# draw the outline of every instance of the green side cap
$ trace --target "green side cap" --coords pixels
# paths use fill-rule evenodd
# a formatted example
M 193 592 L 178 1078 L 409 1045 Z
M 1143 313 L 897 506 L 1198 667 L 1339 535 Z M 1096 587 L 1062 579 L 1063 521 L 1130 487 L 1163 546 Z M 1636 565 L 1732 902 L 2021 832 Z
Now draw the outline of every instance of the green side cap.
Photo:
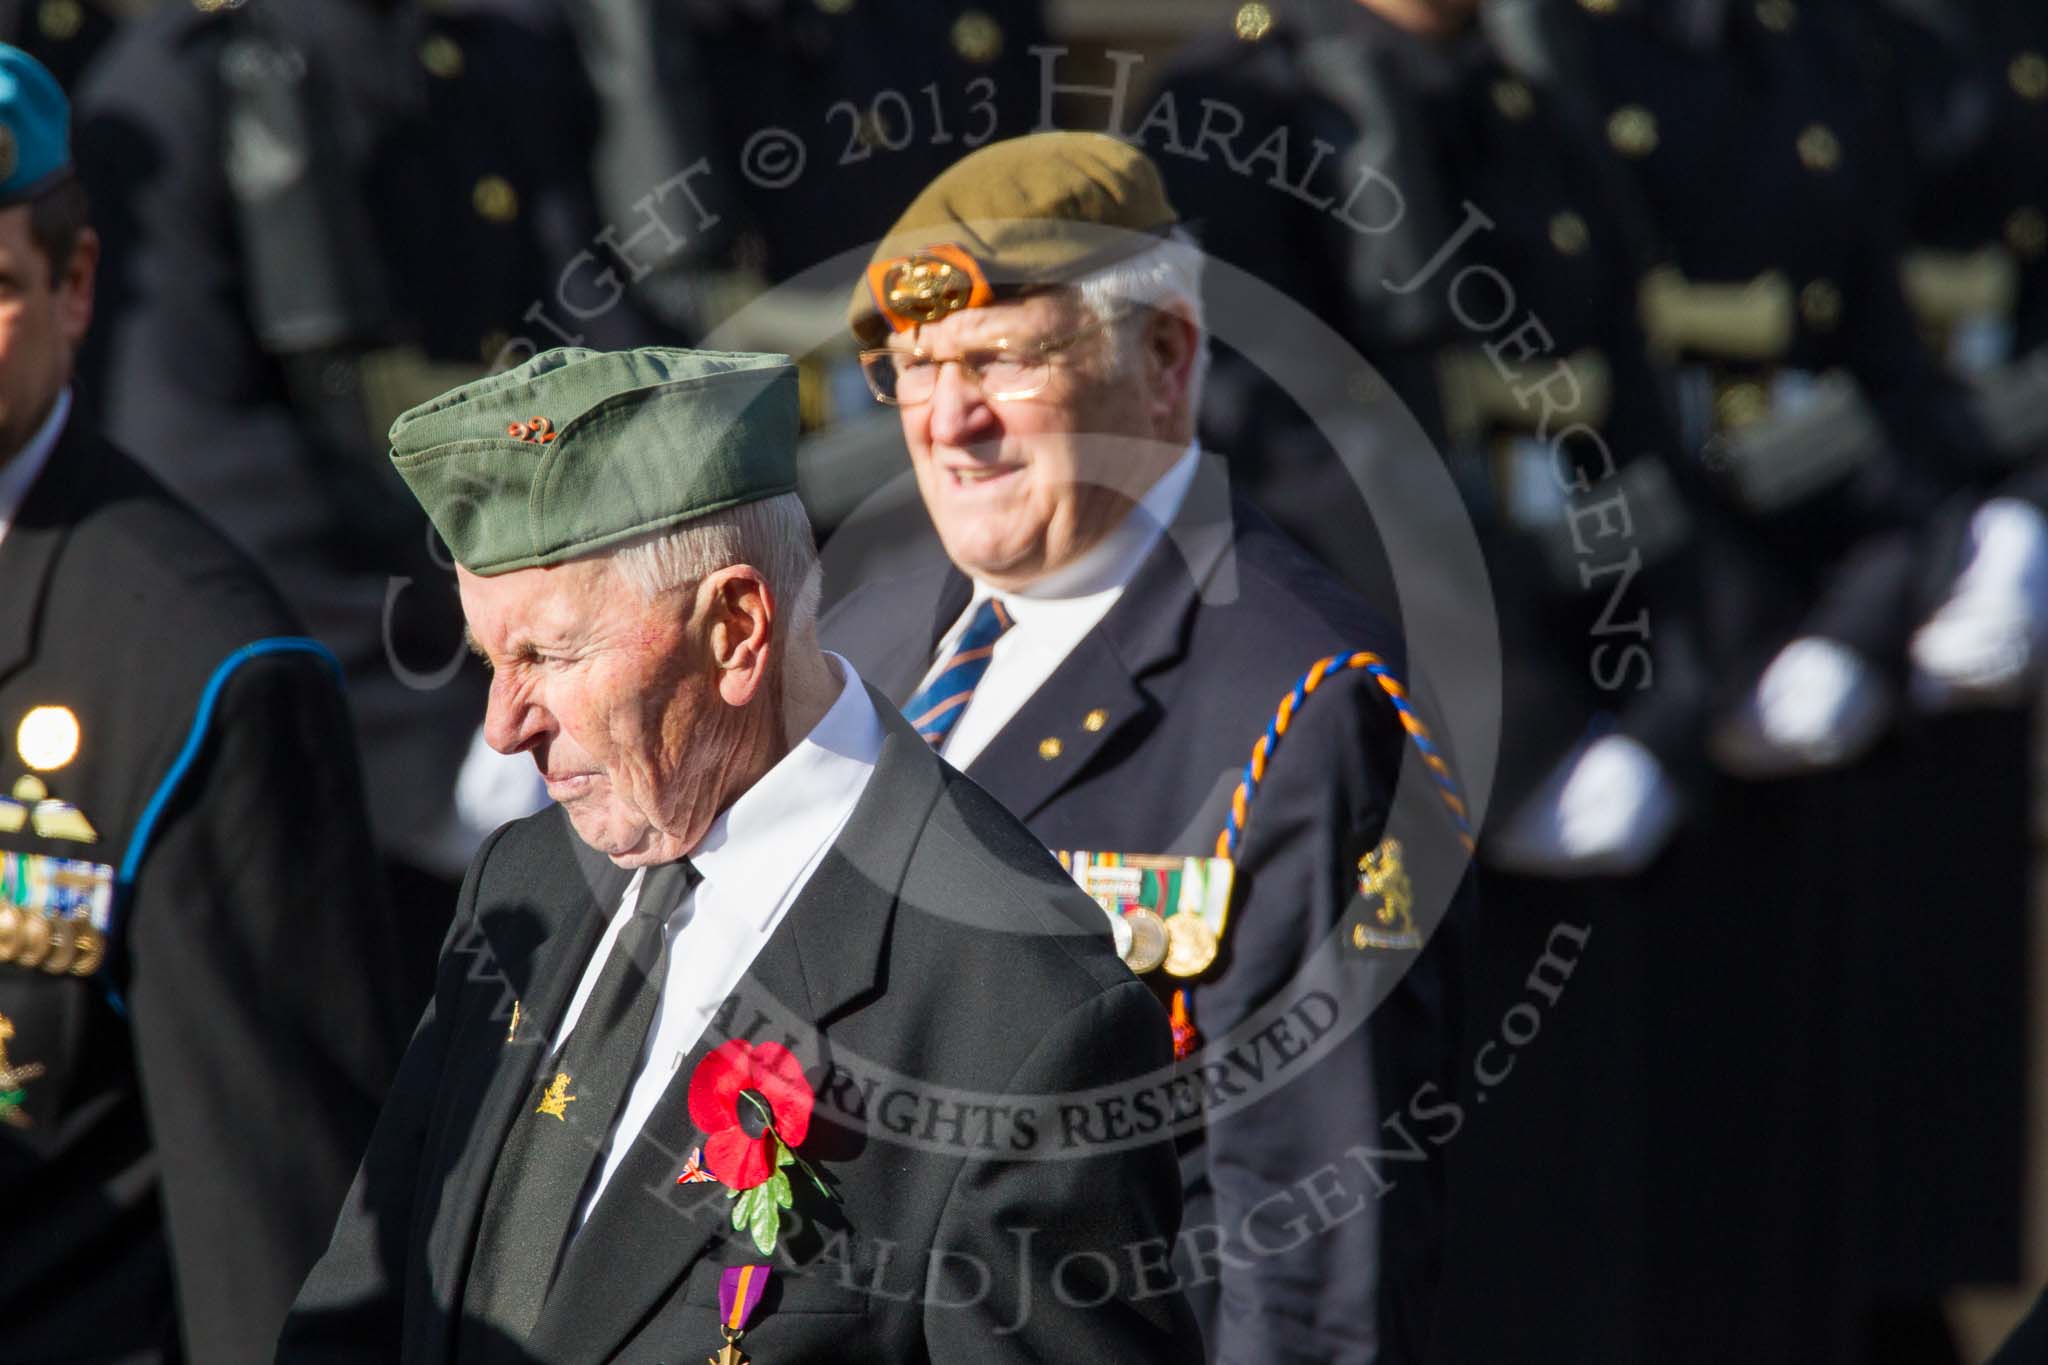
M 460 565 L 484 576 L 577 559 L 720 510 L 796 491 L 795 451 L 799 428 L 796 368 L 786 355 L 648 348 L 615 352 L 563 347 L 541 353 L 514 369 L 467 384 L 401 415 L 390 430 L 391 459 Z

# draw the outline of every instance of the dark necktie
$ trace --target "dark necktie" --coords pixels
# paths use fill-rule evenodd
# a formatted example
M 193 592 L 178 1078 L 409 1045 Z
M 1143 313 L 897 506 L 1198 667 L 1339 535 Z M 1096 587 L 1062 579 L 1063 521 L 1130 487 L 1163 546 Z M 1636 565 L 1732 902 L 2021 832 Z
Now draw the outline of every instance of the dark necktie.
M 995 643 L 1013 624 L 1010 614 L 996 598 L 983 599 L 956 643 L 954 652 L 942 670 L 903 707 L 904 714 L 914 728 L 934 747 L 940 747 L 962 714 L 989 666 Z
M 488 1193 L 465 1297 L 462 1360 L 499 1356 L 491 1335 L 522 1344 L 537 1321 L 587 1187 L 633 1079 L 661 995 L 666 966 L 665 920 L 700 876 L 686 859 L 648 869 L 634 908 L 561 1051 L 532 1086 L 504 1141 Z

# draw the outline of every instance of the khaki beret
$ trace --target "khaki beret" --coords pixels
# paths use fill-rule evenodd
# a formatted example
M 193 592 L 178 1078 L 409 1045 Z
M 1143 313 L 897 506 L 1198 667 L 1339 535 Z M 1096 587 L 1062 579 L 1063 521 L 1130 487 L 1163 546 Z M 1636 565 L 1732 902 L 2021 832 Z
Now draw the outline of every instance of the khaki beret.
M 936 321 L 950 313 L 1072 280 L 1152 246 L 1178 222 L 1156 167 L 1142 151 L 1106 134 L 1056 130 L 988 144 L 951 166 L 917 196 L 877 247 L 849 305 L 849 325 L 865 345 L 877 345 L 893 332 Z
M 514 369 L 467 384 L 400 415 L 390 431 L 392 461 L 461 566 L 480 576 L 560 563 L 729 507 L 794 491 L 798 411 L 796 370 L 788 356 L 654 348 L 617 352 L 564 348 L 543 352 Z

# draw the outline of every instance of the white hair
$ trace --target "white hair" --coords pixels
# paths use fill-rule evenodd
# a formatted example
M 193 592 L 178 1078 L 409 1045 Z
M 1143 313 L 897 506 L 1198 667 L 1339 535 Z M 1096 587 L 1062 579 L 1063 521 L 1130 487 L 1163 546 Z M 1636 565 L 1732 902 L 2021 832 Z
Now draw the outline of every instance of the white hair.
M 761 571 L 777 609 L 775 637 L 778 643 L 802 639 L 814 632 L 822 584 L 822 574 L 808 517 L 797 494 L 789 493 L 724 509 L 631 542 L 611 553 L 618 571 L 644 600 L 652 601 L 664 593 L 696 583 L 718 570 L 740 563 Z
M 1184 228 L 1177 226 L 1157 244 L 1080 278 L 1072 284 L 1084 305 L 1099 322 L 1135 311 L 1166 309 L 1186 314 L 1198 331 L 1197 346 L 1188 392 L 1190 411 L 1197 411 L 1210 360 L 1201 289 L 1204 257 L 1200 247 Z M 1136 329 L 1111 328 L 1115 359 L 1119 370 L 1129 369 L 1134 360 Z

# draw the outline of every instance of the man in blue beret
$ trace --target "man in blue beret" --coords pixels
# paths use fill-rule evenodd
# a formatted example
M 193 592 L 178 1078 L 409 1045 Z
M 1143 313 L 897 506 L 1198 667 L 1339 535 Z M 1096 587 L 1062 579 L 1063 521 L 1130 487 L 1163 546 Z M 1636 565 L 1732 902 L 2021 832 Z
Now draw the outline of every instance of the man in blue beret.
M 251 1362 L 266 1358 L 294 1289 L 319 1252 L 418 1006 L 388 986 L 403 973 L 368 834 L 347 709 L 327 654 L 307 640 L 254 566 L 73 412 L 72 363 L 92 315 L 99 246 L 68 157 L 66 101 L 48 72 L 19 49 L 0 45 L 0 1116 L 0 1216 L 9 1232 L 0 1264 L 0 1357 L 16 1361 Z

